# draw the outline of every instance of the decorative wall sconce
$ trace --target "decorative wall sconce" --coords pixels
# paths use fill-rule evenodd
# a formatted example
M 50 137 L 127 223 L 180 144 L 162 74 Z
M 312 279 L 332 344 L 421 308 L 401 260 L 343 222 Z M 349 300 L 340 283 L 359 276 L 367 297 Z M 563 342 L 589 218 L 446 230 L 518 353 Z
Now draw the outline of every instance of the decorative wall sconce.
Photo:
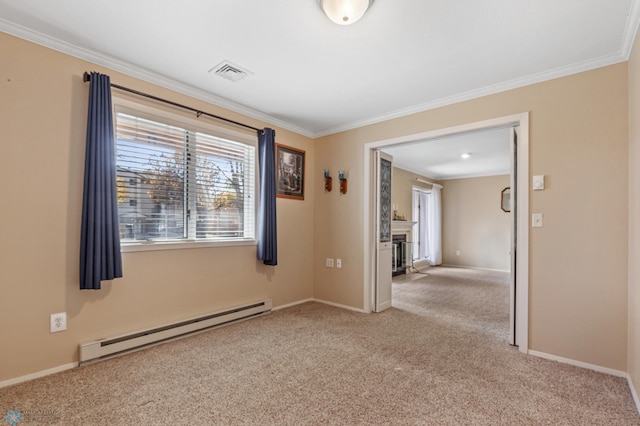
M 347 192 L 347 184 L 348 184 L 344 171 L 340 170 L 339 173 L 340 187 L 340 191 L 342 194 L 346 194 Z
M 331 192 L 332 188 L 332 179 L 329 172 L 329 169 L 325 169 L 324 171 L 325 187 L 325 191 L 330 192 Z

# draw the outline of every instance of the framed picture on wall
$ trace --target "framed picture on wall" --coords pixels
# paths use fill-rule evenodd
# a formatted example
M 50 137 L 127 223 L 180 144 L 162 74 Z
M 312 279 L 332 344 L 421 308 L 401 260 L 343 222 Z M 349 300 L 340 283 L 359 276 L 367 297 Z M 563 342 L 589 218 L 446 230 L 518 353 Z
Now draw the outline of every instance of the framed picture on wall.
M 304 200 L 304 183 L 305 161 L 305 151 L 300 150 L 280 144 L 276 144 L 276 185 L 277 183 L 276 193 L 277 197 Z

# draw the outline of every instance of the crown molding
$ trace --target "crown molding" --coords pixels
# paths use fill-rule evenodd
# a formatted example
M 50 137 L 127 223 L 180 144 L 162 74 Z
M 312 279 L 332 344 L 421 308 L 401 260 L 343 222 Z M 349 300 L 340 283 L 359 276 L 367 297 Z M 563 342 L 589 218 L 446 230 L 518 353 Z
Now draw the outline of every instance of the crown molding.
M 474 99 L 511 90 L 546 81 L 626 61 L 629 59 L 640 23 L 640 0 L 633 0 L 627 20 L 620 49 L 617 53 L 528 76 L 411 106 L 364 119 L 351 122 L 319 131 L 312 131 L 229 100 L 151 71 L 117 59 L 111 56 L 86 49 L 46 35 L 0 18 L 0 31 L 43 46 L 113 70 L 235 112 L 291 131 L 310 138 L 317 138 L 350 130 Z
M 374 124 L 405 116 L 478 98 L 534 84 L 591 70 L 629 60 L 631 53 L 640 25 L 640 0 L 632 0 L 624 31 L 620 49 L 617 53 L 586 61 L 581 62 L 552 70 L 520 78 L 474 90 L 401 109 L 362 120 L 355 121 L 313 133 L 313 137 L 316 138 L 350 130 L 368 125 Z
M 437 181 L 440 179 L 427 175 L 424 174 L 424 171 L 420 171 L 409 168 L 402 165 L 397 165 L 395 162 L 391 164 L 393 168 L 396 168 L 404 171 L 421 177 L 427 179 Z
M 393 167 L 431 180 L 442 182 L 449 180 L 465 179 L 472 178 L 488 177 L 499 176 L 503 176 L 510 175 L 510 171 L 505 171 L 501 172 L 497 171 L 478 173 L 470 173 L 466 174 L 454 175 L 443 177 L 434 177 L 430 175 L 426 175 L 422 172 L 403 166 L 393 163 Z
M 356 121 L 314 133 L 314 138 L 325 136 L 402 117 L 454 104 L 535 84 L 583 72 L 626 61 L 625 55 L 619 52 L 617 53 L 555 69 L 548 71 L 496 84 L 416 105 L 372 117 L 364 120 Z
M 312 131 L 276 118 L 264 113 L 194 87 L 176 80 L 110 56 L 84 48 L 72 44 L 0 18 L 0 31 L 8 34 L 51 49 L 110 69 L 144 81 L 194 98 L 261 121 L 311 138 L 315 135 Z
M 632 4 L 630 10 L 626 23 L 621 46 L 620 53 L 626 60 L 629 60 L 638 31 L 640 23 L 640 0 L 632 0 Z

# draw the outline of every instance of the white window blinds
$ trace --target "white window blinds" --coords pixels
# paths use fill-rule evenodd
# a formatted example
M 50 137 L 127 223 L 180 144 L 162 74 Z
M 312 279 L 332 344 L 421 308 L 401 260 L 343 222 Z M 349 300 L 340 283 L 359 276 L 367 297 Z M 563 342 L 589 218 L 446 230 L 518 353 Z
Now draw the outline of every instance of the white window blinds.
M 122 113 L 116 113 L 117 185 L 121 238 L 123 242 L 192 240 L 220 240 L 253 239 L 255 234 L 255 205 L 254 201 L 255 181 L 255 150 L 254 146 Z

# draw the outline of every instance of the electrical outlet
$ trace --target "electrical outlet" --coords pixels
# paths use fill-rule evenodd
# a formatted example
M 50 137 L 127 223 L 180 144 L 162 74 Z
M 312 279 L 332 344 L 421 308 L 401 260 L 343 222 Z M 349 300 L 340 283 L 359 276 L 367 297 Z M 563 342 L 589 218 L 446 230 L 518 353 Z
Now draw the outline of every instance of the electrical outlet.
M 51 314 L 50 319 L 50 331 L 51 333 L 63 331 L 67 329 L 66 320 L 66 311 L 61 313 Z

